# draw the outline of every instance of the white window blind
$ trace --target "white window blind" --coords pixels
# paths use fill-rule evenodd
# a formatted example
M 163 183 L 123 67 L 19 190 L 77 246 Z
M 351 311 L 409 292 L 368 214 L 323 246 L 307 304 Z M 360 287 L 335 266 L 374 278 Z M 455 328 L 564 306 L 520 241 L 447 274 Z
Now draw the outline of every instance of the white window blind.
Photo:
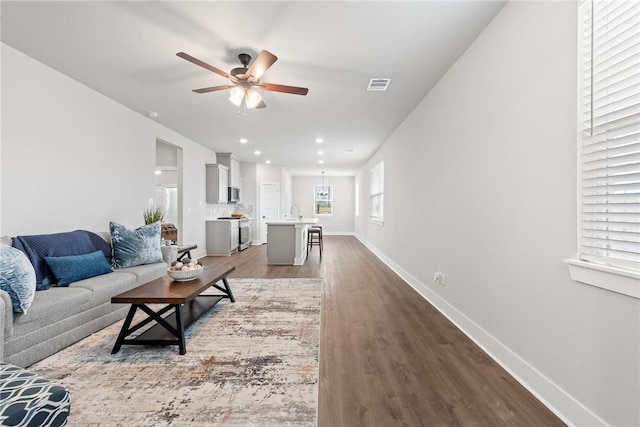
M 370 174 L 370 219 L 378 222 L 382 222 L 384 218 L 384 164 L 382 160 L 375 167 L 371 169 Z
M 581 151 L 580 190 L 580 259 L 600 264 L 636 270 L 640 270 L 640 1 L 625 1 L 588 0 L 580 4 L 580 37 L 581 41 L 580 60 L 580 126 L 579 133 Z

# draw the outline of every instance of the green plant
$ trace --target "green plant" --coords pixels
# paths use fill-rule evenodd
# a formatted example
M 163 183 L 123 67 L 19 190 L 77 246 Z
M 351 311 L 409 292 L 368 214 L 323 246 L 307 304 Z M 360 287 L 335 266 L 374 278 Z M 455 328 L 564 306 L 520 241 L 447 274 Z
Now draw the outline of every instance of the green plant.
M 152 206 L 143 210 L 143 216 L 145 224 L 150 224 L 158 221 L 163 222 L 164 220 L 165 212 L 163 208 L 161 207 Z

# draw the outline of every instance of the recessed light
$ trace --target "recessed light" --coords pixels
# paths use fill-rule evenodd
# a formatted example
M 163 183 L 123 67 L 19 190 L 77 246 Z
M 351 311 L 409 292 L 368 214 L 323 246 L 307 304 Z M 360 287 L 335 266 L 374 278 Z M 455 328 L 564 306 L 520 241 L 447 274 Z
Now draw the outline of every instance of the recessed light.
M 319 164 L 323 164 L 324 162 L 324 160 L 319 160 L 318 162 Z
M 153 118 L 154 118 L 158 117 L 159 113 L 155 111 L 146 111 L 145 113 L 148 117 Z
M 155 175 L 159 175 L 162 174 L 162 170 L 155 170 Z
M 352 148 L 348 148 L 350 149 L 346 149 L 346 152 L 350 153 L 354 152 L 354 149 Z
M 240 138 L 239 141 L 242 144 L 246 144 L 248 141 L 248 139 L 244 138 Z
M 261 151 L 259 150 L 257 150 L 255 151 L 254 152 L 255 155 L 260 155 L 261 153 Z
M 324 151 L 320 150 L 316 153 L 319 155 L 323 155 L 324 153 Z
M 319 137 L 317 138 L 316 138 L 315 142 L 319 144 L 323 143 L 324 141 L 324 139 Z
M 266 165 L 267 164 L 271 164 L 271 160 L 267 160 L 269 159 L 265 160 Z

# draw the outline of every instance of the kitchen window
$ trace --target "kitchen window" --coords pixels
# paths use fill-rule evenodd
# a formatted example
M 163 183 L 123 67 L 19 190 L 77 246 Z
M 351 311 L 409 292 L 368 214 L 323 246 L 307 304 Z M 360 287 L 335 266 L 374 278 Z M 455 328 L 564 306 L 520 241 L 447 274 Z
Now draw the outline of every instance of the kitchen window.
M 333 190 L 331 185 L 314 185 L 314 215 L 332 215 L 333 211 Z
M 370 221 L 377 223 L 382 224 L 384 219 L 384 162 L 380 161 L 370 172 Z
M 625 1 L 601 1 L 585 0 L 579 6 L 579 140 L 579 225 L 578 260 L 567 260 L 573 279 L 640 299 L 640 182 L 640 3 Z

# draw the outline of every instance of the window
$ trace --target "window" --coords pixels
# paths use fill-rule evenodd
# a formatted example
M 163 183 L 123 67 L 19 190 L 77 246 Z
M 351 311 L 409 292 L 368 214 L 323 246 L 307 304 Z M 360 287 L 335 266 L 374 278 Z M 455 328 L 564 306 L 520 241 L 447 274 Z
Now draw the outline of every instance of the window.
M 632 278 L 640 274 L 640 3 L 631 1 L 587 0 L 581 3 L 579 9 L 580 50 L 579 55 L 579 137 L 580 143 L 579 212 L 579 260 L 602 268 L 608 267 Z
M 314 215 L 331 215 L 333 206 L 332 202 L 333 200 L 333 191 L 331 185 L 324 185 L 324 183 L 321 185 L 314 185 Z
M 372 221 L 382 223 L 384 219 L 384 162 L 380 161 L 370 172 L 370 218 Z

